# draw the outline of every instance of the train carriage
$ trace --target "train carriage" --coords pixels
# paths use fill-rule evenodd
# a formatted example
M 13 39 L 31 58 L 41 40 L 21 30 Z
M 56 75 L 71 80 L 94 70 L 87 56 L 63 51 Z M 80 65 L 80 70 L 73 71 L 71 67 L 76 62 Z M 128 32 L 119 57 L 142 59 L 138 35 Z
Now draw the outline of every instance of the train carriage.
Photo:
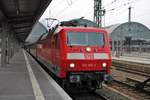
M 67 84 L 71 85 L 72 84 L 76 84 L 76 86 L 82 86 L 82 85 L 94 88 L 98 88 L 100 84 L 104 81 L 105 78 L 109 77 L 111 73 L 110 72 L 111 62 L 110 49 L 109 45 L 108 32 L 103 29 L 98 28 L 94 27 L 90 27 L 86 25 L 79 26 L 75 26 L 71 22 L 71 26 L 69 25 L 70 21 L 69 24 L 63 23 L 63 25 L 60 25 L 56 27 L 54 31 L 49 30 L 51 31 L 48 32 L 53 32 L 44 39 L 40 39 L 37 44 L 36 51 L 36 55 L 39 60 L 46 65 L 49 70 L 53 73 L 60 79 L 62 80 L 63 84 Z M 43 37 L 45 37 L 44 34 Z

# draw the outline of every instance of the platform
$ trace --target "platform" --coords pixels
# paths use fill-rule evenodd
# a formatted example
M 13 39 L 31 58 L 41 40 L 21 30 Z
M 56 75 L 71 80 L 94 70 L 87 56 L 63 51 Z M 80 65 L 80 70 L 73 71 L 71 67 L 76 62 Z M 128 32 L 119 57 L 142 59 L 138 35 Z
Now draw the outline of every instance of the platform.
M 58 85 L 38 64 L 26 51 L 22 50 L 20 50 L 12 59 L 9 65 L 6 66 L 8 67 L 1 67 L 0 70 L 0 100 L 72 100 L 63 90 L 59 85 L 58 87 Z
M 150 59 L 146 58 L 134 57 L 121 56 L 119 57 L 112 57 L 112 59 L 116 60 L 120 60 L 132 62 L 146 64 L 150 64 Z

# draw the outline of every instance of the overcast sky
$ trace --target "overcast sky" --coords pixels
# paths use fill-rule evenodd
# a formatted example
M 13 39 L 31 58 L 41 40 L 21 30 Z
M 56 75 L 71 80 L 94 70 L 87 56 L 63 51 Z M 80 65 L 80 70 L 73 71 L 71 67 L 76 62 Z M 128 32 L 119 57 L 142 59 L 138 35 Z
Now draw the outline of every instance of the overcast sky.
M 102 0 L 102 4 L 103 6 L 106 10 L 105 19 L 103 16 L 103 26 L 106 26 L 119 23 L 123 23 L 128 21 L 128 7 L 131 6 L 132 8 L 132 16 L 131 20 L 134 21 L 139 22 L 145 25 L 150 28 L 150 0 Z M 87 19 L 93 20 L 93 13 L 94 9 L 93 8 L 94 4 L 94 0 L 52 0 L 52 1 L 47 9 L 41 18 L 40 21 L 44 19 L 45 18 L 55 18 L 60 20 L 61 21 L 66 20 L 83 17 L 83 16 Z

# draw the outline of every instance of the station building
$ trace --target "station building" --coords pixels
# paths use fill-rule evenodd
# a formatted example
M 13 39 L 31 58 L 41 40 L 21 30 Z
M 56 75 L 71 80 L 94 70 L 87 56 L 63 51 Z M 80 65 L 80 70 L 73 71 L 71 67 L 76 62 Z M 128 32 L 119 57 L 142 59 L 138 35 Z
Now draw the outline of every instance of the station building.
M 119 52 L 121 53 L 119 54 L 134 52 L 139 52 L 137 53 L 145 52 L 149 52 L 150 54 L 150 29 L 148 28 L 144 25 L 140 23 L 136 22 L 128 22 L 121 24 L 117 24 L 106 27 L 104 28 L 108 31 L 110 40 L 111 47 L 112 53 Z

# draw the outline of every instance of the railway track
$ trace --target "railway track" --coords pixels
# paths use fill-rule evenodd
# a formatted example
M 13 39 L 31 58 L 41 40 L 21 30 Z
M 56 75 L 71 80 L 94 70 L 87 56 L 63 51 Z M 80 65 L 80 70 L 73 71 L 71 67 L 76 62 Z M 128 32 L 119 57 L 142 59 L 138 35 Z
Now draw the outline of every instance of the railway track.
M 74 100 L 108 100 L 108 99 L 95 92 L 87 92 L 83 93 L 76 93 L 70 94 L 73 99 Z
M 134 88 L 139 91 L 145 93 L 145 94 L 150 95 L 150 82 L 144 85 L 141 83 L 144 83 L 140 81 L 135 79 L 129 78 L 127 78 L 128 83 L 131 83 L 133 85 L 134 83 Z
M 141 88 L 140 88 L 139 84 L 140 86 L 140 82 L 136 80 L 128 78 L 126 79 L 128 80 L 124 81 L 114 80 L 114 82 L 121 85 L 122 86 L 127 87 L 135 91 L 137 91 L 141 93 L 143 93 L 150 96 L 150 85 L 149 84 L 144 87 L 143 89 Z
M 118 88 L 118 89 L 123 91 L 124 93 L 125 91 L 127 92 L 125 93 L 130 95 L 131 92 L 132 95 L 135 94 L 133 97 L 136 95 L 138 95 L 142 97 L 143 97 L 142 100 L 143 100 L 144 97 L 144 99 L 149 100 L 150 98 L 150 65 L 146 64 L 137 63 L 129 62 L 125 61 L 113 60 L 113 64 L 112 65 L 114 66 L 115 70 L 120 70 L 120 71 L 134 74 L 134 76 L 136 75 L 141 76 L 146 78 L 147 76 L 147 80 L 142 81 L 137 79 L 135 78 L 137 77 L 132 78 L 132 76 L 126 76 L 126 80 L 124 80 L 114 79 L 113 85 L 115 85 L 112 87 Z
M 112 63 L 112 64 L 115 68 L 115 69 L 127 72 L 140 75 L 143 76 L 150 77 L 150 65 L 149 64 L 145 64 L 130 62 L 117 60 L 113 60 Z
M 150 100 L 150 91 L 145 89 L 141 89 L 137 88 L 136 84 L 139 82 L 132 80 L 133 81 L 130 80 L 126 81 L 114 80 L 112 84 L 111 83 L 111 87 L 113 87 L 115 89 L 119 90 L 119 91 L 132 97 L 137 99 L 138 100 Z
M 134 77 L 134 79 L 130 77 L 130 80 L 127 76 L 127 80 L 131 82 L 131 80 L 135 82 L 135 79 L 137 83 L 138 81 L 139 86 L 137 87 L 141 88 L 145 88 L 143 87 L 148 83 L 150 83 L 150 65 L 146 64 L 136 63 L 124 61 L 113 61 L 113 65 L 117 71 L 118 70 L 122 71 L 136 75 L 141 76 L 148 79 L 144 80 L 143 81 L 143 82 L 140 81 Z
M 116 70 L 118 70 L 126 72 L 135 74 L 143 76 L 150 77 L 150 74 L 142 72 L 143 71 L 136 71 L 132 69 L 128 68 L 118 67 L 114 66 L 116 67 Z

